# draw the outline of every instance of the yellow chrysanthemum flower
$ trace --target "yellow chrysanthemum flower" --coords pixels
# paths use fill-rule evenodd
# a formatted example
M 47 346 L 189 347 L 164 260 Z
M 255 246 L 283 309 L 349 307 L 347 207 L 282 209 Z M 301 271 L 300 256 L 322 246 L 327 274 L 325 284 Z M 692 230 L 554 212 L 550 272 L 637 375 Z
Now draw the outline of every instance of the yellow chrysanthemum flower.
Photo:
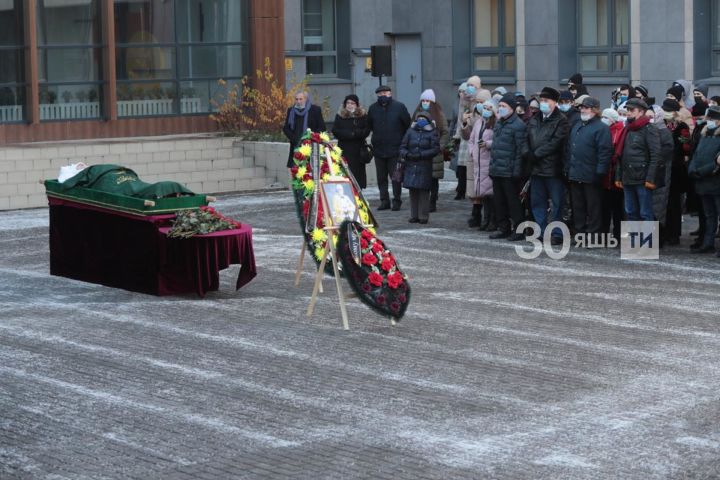
M 367 230 L 370 231 L 374 236 L 376 233 L 376 229 L 373 227 L 368 227 Z
M 325 252 L 323 247 L 317 247 L 314 252 L 315 258 L 319 261 L 321 261 L 323 258 Z
M 332 238 L 333 244 L 336 248 L 338 241 L 338 237 L 337 235 L 333 235 Z
M 326 241 L 327 237 L 326 233 L 322 230 L 318 228 L 315 228 L 312 233 L 312 239 L 314 243 Z
M 339 175 L 340 171 L 340 170 L 339 166 L 335 163 L 331 163 L 330 168 L 331 173 L 334 177 L 335 176 Z
M 330 178 L 330 174 L 326 173 L 325 173 L 322 178 L 323 181 L 327 182 Z
M 367 212 L 363 209 L 361 209 L 359 213 L 361 221 L 365 224 L 369 223 L 369 216 Z
M 311 156 L 312 150 L 310 145 L 302 145 L 301 147 L 300 145 L 299 152 L 305 157 Z
M 329 136 L 326 132 L 322 132 L 319 136 L 320 136 L 320 139 L 324 142 L 328 142 L 330 141 L 330 137 Z
M 339 155 L 343 154 L 342 153 L 342 149 L 337 145 L 334 145 L 333 148 L 333 152 L 337 153 Z
M 336 152 L 337 151 L 332 151 L 330 154 L 330 156 L 334 162 L 339 162 L 340 157 L 340 153 Z
M 315 184 L 314 180 L 311 179 L 304 182 L 303 181 L 304 188 L 305 186 L 306 191 L 313 191 L 315 186 Z
M 301 166 L 303 167 L 299 167 L 297 172 L 296 174 L 296 178 L 301 179 L 302 179 L 307 172 L 307 170 L 305 166 Z

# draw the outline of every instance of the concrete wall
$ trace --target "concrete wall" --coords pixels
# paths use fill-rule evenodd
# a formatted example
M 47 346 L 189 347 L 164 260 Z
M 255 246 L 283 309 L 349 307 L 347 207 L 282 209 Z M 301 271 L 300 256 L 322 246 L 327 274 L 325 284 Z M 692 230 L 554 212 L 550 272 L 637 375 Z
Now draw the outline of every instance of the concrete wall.
M 284 147 L 284 151 L 262 150 L 263 155 L 276 155 L 279 159 L 271 161 L 264 158 L 256 164 L 256 156 L 247 154 L 243 145 L 234 139 L 203 135 L 173 136 L 80 142 L 37 143 L 0 149 L 0 210 L 39 207 L 47 205 L 44 187 L 40 182 L 45 179 L 57 178 L 60 167 L 72 163 L 84 162 L 89 165 L 113 163 L 125 166 L 135 171 L 143 181 L 151 182 L 170 180 L 182 183 L 197 193 L 216 193 L 265 189 L 274 186 L 288 186 L 287 179 L 280 175 L 281 170 L 277 167 L 265 168 L 274 162 L 282 163 L 283 170 L 287 157 L 288 144 L 277 144 Z

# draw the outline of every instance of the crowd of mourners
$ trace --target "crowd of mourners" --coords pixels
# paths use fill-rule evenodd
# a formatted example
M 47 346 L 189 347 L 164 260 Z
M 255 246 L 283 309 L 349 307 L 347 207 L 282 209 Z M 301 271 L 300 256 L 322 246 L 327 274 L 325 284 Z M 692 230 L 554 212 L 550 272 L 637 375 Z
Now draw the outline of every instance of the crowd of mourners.
M 603 109 L 599 99 L 590 95 L 579 73 L 571 77 L 565 90 L 546 87 L 532 97 L 500 87 L 491 91 L 483 88 L 479 77 L 472 76 L 457 89 L 458 103 L 448 118 L 431 90 L 424 90 L 412 115 L 404 104 L 392 98 L 392 88 L 383 84 L 376 90 L 377 100 L 366 110 L 355 95 L 348 95 L 336 115 L 332 130 L 361 189 L 366 187 L 366 165 L 374 157 L 380 196 L 379 210 L 401 210 L 403 188 L 409 189 L 411 223 L 428 224 L 430 213 L 437 210 L 439 181 L 444 176 L 446 161 L 457 176 L 456 200 L 468 199 L 472 205 L 468 226 L 489 233 L 489 239 L 524 240 L 529 232 L 516 227 L 528 219 L 540 226 L 533 234 L 546 238 L 545 231 L 552 222 L 563 222 L 568 229 L 555 228 L 548 236 L 554 244 L 562 244 L 569 230 L 572 239 L 610 234 L 619 240 L 622 220 L 659 221 L 660 246 L 680 244 L 684 213 L 699 215 L 699 229 L 689 234 L 697 237 L 689 249 L 694 253 L 714 253 L 720 207 L 720 96 L 708 97 L 708 86 L 681 80 L 672 83 L 662 97 L 653 97 L 644 85 L 622 85 L 613 91 L 610 107 Z M 294 107 L 289 108 L 284 130 L 293 147 L 306 130 L 325 131 L 321 109 L 311 104 L 306 93 L 298 93 Z M 590 241 L 585 246 L 603 244 Z

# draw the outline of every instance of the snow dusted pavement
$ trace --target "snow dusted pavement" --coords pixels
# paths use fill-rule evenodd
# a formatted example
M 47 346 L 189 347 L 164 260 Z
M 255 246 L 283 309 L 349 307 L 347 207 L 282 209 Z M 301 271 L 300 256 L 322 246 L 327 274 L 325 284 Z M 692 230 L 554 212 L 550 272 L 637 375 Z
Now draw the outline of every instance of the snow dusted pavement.
M 289 192 L 224 197 L 215 205 L 220 211 L 253 226 L 258 278 L 236 293 L 233 288 L 238 266 L 222 272 L 220 290 L 200 299 L 193 296 L 155 297 L 49 276 L 47 209 L 0 213 L 0 479 L 209 479 L 213 478 L 372 479 L 720 479 L 720 258 L 688 254 L 689 237 L 651 262 L 621 262 L 618 250 L 572 250 L 565 260 L 520 260 L 512 244 L 465 227 L 469 205 L 452 199 L 452 183 L 444 181 L 439 210 L 425 227 L 407 223 L 408 204 L 399 212 L 379 211 L 380 234 L 410 276 L 414 294 L 406 317 L 396 327 L 356 302 L 349 303 L 351 332 L 342 331 L 330 280 L 312 318 L 304 315 L 312 289 L 310 268 L 306 266 L 300 289 L 292 285 L 301 241 Z M 375 206 L 378 192 L 369 192 Z

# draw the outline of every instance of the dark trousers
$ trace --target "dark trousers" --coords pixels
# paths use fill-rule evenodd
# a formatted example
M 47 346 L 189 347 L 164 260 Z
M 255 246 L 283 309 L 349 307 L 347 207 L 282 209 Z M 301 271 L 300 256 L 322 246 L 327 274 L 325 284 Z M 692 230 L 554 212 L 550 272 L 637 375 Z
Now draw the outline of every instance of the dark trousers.
M 618 189 L 609 189 L 602 192 L 603 199 L 602 206 L 602 221 L 601 232 L 606 233 L 611 232 L 614 238 L 619 239 L 621 232 L 621 223 L 625 216 L 623 191 Z
M 718 226 L 718 217 L 720 214 L 720 195 L 700 195 L 705 215 L 705 227 L 702 247 L 714 247 L 715 243 L 715 238 Z
M 410 202 L 410 212 L 411 218 L 417 218 L 423 220 L 427 220 L 429 217 L 430 191 L 431 190 L 410 188 L 409 190 Z
M 558 177 L 550 177 L 532 176 L 530 182 L 530 200 L 531 210 L 534 220 L 540 227 L 542 236 L 549 222 L 562 221 L 562 209 L 565 197 L 565 188 L 563 180 Z M 552 232 L 552 236 L 561 237 L 561 231 L 557 228 Z M 549 202 L 551 202 L 550 215 L 548 219 L 548 214 Z
M 432 178 L 432 184 L 430 192 L 430 201 L 433 202 L 437 202 L 437 201 L 439 197 L 439 179 L 437 178 Z
M 397 159 L 396 157 L 390 158 L 385 158 L 375 157 L 375 162 L 379 192 L 381 203 L 389 203 L 390 201 L 388 186 L 389 180 L 393 173 L 396 167 Z M 401 201 L 402 184 L 399 182 L 392 182 L 393 200 L 397 201 Z
M 466 192 L 467 174 L 467 166 L 456 166 L 456 176 L 458 180 L 458 184 L 456 190 L 459 196 L 465 196 Z
M 576 232 L 593 234 L 601 232 L 602 220 L 602 188 L 597 185 L 589 183 L 571 182 L 570 186 L 572 193 L 571 193 L 573 213 L 573 218 Z
M 681 237 L 682 219 L 682 192 L 678 190 L 673 189 L 671 183 L 668 199 L 665 226 L 665 233 L 664 238 L 671 240 L 676 240 Z
M 511 228 L 515 228 L 524 221 L 523 209 L 519 197 L 517 182 L 515 179 L 507 178 L 493 177 L 493 198 L 495 206 L 496 222 L 499 230 L 503 232 L 511 232 Z

